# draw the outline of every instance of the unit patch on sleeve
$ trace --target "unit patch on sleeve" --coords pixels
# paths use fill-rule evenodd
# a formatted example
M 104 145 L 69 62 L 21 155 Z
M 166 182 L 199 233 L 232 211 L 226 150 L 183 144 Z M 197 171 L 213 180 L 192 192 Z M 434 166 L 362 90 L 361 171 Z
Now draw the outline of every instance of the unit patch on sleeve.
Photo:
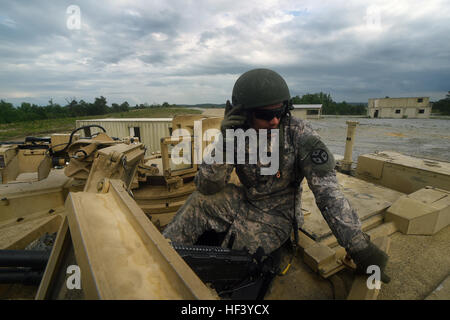
M 325 150 L 321 149 L 316 149 L 312 151 L 310 155 L 311 161 L 315 164 L 325 164 L 328 160 L 328 154 Z

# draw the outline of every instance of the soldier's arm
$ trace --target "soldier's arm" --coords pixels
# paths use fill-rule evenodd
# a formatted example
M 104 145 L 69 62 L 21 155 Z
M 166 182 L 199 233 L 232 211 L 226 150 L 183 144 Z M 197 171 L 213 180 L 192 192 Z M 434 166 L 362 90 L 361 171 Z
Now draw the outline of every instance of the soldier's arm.
M 225 187 L 229 180 L 233 169 L 233 165 L 227 164 L 220 164 L 216 163 L 210 164 L 202 163 L 199 168 L 194 180 L 197 190 L 203 194 L 207 195 L 216 193 L 220 191 Z
M 311 134 L 303 141 L 300 163 L 301 168 L 310 188 L 314 194 L 316 203 L 326 221 L 339 244 L 350 252 L 357 251 L 367 248 L 369 241 L 368 236 L 362 232 L 360 219 L 343 194 L 339 187 L 334 169 L 335 165 L 335 161 L 333 155 L 317 135 Z
M 222 137 L 216 143 L 215 149 L 211 153 L 211 155 L 206 155 L 203 160 L 203 163 L 200 165 L 194 181 L 199 192 L 207 195 L 216 193 L 223 189 L 229 181 L 234 165 L 224 163 L 225 156 L 226 152 L 227 140 L 226 130 L 242 127 L 246 121 L 246 116 L 241 105 L 232 106 L 230 102 L 227 99 L 224 117 L 221 123 L 220 129 L 222 133 Z M 218 163 L 212 160 L 215 156 L 216 150 L 220 150 L 222 154 L 222 162 Z M 229 138 L 234 146 L 234 136 Z M 233 150 L 228 150 L 231 152 L 236 152 Z M 233 158 L 236 159 L 236 153 Z
M 339 188 L 334 169 L 335 163 L 333 156 L 326 146 L 316 135 L 313 134 L 307 137 L 301 156 L 302 169 L 310 188 L 314 194 L 317 205 L 335 237 L 340 245 L 345 248 L 357 265 L 356 271 L 362 274 L 366 274 L 368 266 L 377 265 L 380 269 L 381 275 L 380 280 L 387 284 L 390 280 L 389 276 L 384 272 L 388 260 L 388 256 L 371 242 L 369 236 L 361 230 L 361 223 L 355 211 L 352 207 Z

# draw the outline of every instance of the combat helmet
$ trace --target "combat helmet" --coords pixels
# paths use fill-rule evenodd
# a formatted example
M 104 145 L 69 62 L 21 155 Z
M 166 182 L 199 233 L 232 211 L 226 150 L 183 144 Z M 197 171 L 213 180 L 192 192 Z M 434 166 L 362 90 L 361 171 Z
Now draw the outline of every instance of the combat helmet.
M 235 105 L 241 104 L 246 111 L 254 108 L 285 102 L 287 103 L 290 99 L 290 94 L 289 89 L 284 79 L 277 73 L 269 69 L 260 68 L 247 71 L 238 78 L 233 88 L 232 95 L 232 104 Z

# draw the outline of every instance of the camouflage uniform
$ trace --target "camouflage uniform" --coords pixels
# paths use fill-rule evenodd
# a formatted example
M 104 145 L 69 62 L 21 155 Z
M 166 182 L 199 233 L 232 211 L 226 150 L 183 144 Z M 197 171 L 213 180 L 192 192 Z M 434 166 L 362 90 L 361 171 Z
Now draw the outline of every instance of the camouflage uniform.
M 368 238 L 361 230 L 361 223 L 356 213 L 340 191 L 334 170 L 335 163 L 332 155 L 308 123 L 296 118 L 286 116 L 280 122 L 280 161 L 279 170 L 276 175 L 260 175 L 261 165 L 255 164 L 201 164 L 195 179 L 197 189 L 179 210 L 173 220 L 164 230 L 163 235 L 175 242 L 193 244 L 204 231 L 211 230 L 218 232 L 228 231 L 222 246 L 227 246 L 230 236 L 234 234 L 233 249 L 247 248 L 253 253 L 260 245 L 267 254 L 278 248 L 290 237 L 294 216 L 299 227 L 304 223 L 301 208 L 301 182 L 305 177 L 315 197 L 317 205 L 340 245 L 347 249 L 360 250 L 368 246 Z M 234 167 L 242 185 L 238 186 L 228 183 Z

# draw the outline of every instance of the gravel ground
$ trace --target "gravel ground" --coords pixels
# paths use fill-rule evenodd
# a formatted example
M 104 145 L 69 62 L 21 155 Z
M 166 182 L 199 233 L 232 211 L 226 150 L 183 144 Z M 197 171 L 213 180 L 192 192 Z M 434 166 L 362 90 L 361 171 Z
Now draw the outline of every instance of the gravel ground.
M 359 116 L 323 116 L 318 120 L 308 120 L 312 126 L 320 135 L 333 153 L 339 155 L 344 155 L 347 127 L 346 121 L 350 120 L 359 122 L 356 132 L 355 142 L 353 152 L 353 160 L 356 161 L 359 155 L 370 153 L 377 151 L 396 151 L 407 155 L 445 161 L 450 161 L 450 119 L 407 119 L 372 119 Z M 224 109 L 203 109 L 205 114 L 212 116 L 223 116 Z
M 390 258 L 386 268 L 386 272 L 391 278 L 390 284 L 383 284 L 378 300 L 396 300 L 400 299 L 417 300 L 425 299 L 446 277 L 450 276 L 450 242 L 450 226 L 447 226 L 436 234 L 432 236 L 410 235 L 404 235 L 398 232 L 391 236 L 391 245 L 389 253 Z M 450 299 L 450 295 L 445 298 Z
M 309 120 L 313 128 L 317 131 L 334 154 L 344 155 L 347 127 L 346 120 L 359 121 L 357 128 L 353 153 L 353 160 L 356 161 L 359 155 L 379 151 L 396 151 L 408 155 L 446 161 L 450 161 L 450 120 L 444 119 L 376 119 L 349 117 L 336 117 L 326 116 L 318 120 Z

